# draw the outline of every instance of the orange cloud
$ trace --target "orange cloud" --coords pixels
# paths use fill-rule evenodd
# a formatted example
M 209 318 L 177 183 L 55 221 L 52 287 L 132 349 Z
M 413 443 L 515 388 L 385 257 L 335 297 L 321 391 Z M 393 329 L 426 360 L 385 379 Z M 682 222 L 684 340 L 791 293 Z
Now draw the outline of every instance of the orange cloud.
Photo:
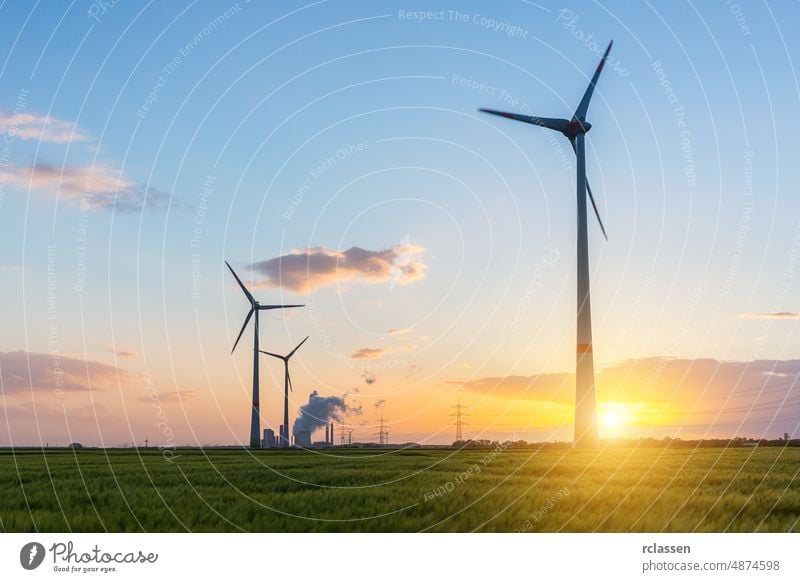
M 762 313 L 743 313 L 739 315 L 740 318 L 753 319 L 800 319 L 800 312 L 792 311 L 782 311 L 784 312 Z
M 597 371 L 597 399 L 634 402 L 688 403 L 689 408 L 706 400 L 743 405 L 769 394 L 774 398 L 792 389 L 792 382 L 785 379 L 800 377 L 800 360 L 760 360 L 747 362 L 720 361 L 713 359 L 691 359 L 667 357 L 650 357 L 620 361 Z M 467 390 L 513 399 L 568 403 L 574 401 L 574 374 L 565 372 L 522 376 L 491 377 L 460 381 L 448 381 L 447 384 L 458 384 Z
M 374 251 L 353 247 L 343 251 L 321 247 L 297 249 L 281 256 L 253 264 L 252 268 L 266 278 L 261 284 L 268 287 L 280 287 L 302 293 L 309 293 L 321 287 L 335 283 L 350 281 L 360 281 L 368 283 L 377 283 L 390 281 L 396 284 L 406 285 L 423 278 L 427 265 L 418 257 L 426 250 L 419 245 L 404 244 L 381 250 Z
M 565 403 L 574 401 L 574 384 L 573 375 L 568 373 L 547 373 L 529 376 L 488 377 L 465 381 L 449 381 L 445 383 L 460 385 L 466 390 L 483 393 L 510 399 L 522 399 L 538 401 L 553 401 Z
M 350 359 L 361 360 L 374 360 L 379 359 L 392 352 L 392 350 L 383 348 L 373 348 L 366 347 L 362 348 L 359 348 L 350 353 Z
M 405 335 L 413 332 L 415 328 L 391 328 L 386 331 L 387 334 L 392 335 Z

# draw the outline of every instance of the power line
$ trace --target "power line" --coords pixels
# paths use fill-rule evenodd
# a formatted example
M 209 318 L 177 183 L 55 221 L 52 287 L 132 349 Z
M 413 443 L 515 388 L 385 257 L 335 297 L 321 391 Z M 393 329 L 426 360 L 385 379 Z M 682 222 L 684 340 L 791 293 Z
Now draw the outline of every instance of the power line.
M 447 415 L 456 418 L 455 424 L 456 428 L 456 442 L 463 442 L 463 425 L 468 423 L 463 422 L 462 417 L 465 416 L 469 416 L 469 414 L 463 411 L 465 408 L 461 403 L 459 398 L 457 405 L 450 407 L 455 409 L 457 412 Z
M 388 426 L 385 425 L 383 416 L 382 414 L 380 420 L 379 431 L 374 435 L 378 436 L 379 442 L 379 446 L 389 445 L 389 433 Z

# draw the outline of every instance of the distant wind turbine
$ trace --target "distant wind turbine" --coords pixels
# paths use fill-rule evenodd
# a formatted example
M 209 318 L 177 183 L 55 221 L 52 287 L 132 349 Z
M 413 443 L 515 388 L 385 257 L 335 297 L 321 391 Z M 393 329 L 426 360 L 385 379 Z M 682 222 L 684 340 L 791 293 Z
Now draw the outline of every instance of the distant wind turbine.
M 286 448 L 289 446 L 289 425 L 288 421 L 289 395 L 289 390 L 293 391 L 289 371 L 289 360 L 307 340 L 310 336 L 306 336 L 297 346 L 286 355 L 282 355 L 266 351 L 260 350 L 261 353 L 280 359 L 284 362 L 285 374 L 285 392 L 284 405 L 283 428 L 283 434 L 280 435 L 281 439 L 281 447 Z
M 584 136 L 592 127 L 586 120 L 587 109 L 600 74 L 613 44 L 611 40 L 571 120 L 559 118 L 547 118 L 515 114 L 488 109 L 480 109 L 480 111 L 547 128 L 562 133 L 569 141 L 577 157 L 577 206 L 578 218 L 577 241 L 577 323 L 576 346 L 576 394 L 574 436 L 573 447 L 578 448 L 596 448 L 598 441 L 594 369 L 593 364 L 589 269 L 588 258 L 587 207 L 587 193 L 603 235 L 607 239 L 606 231 L 586 177 Z
M 224 262 L 231 272 L 250 303 L 251 307 L 245 319 L 244 323 L 231 351 L 233 353 L 251 318 L 255 313 L 254 331 L 253 386 L 251 416 L 250 441 L 250 449 L 260 449 L 260 416 L 259 393 L 259 311 L 264 310 L 283 309 L 287 308 L 304 307 L 304 305 L 261 305 L 246 288 L 228 262 Z

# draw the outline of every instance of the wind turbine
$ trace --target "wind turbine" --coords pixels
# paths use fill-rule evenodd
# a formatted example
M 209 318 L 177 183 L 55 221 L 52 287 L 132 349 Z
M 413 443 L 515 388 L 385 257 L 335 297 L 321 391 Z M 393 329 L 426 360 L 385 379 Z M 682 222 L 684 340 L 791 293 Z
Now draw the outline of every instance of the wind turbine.
M 310 336 L 306 336 L 297 346 L 286 355 L 282 355 L 261 350 L 261 353 L 280 359 L 284 362 L 285 374 L 285 390 L 284 407 L 283 430 L 284 434 L 280 435 L 282 448 L 287 448 L 289 445 L 289 429 L 288 418 L 289 396 L 289 390 L 293 391 L 289 371 L 289 360 Z
M 261 305 L 246 288 L 228 262 L 225 263 L 235 278 L 251 305 L 250 310 L 245 319 L 244 323 L 231 351 L 233 353 L 251 318 L 255 313 L 254 332 L 253 384 L 251 418 L 250 441 L 250 449 L 260 449 L 260 422 L 259 389 L 259 312 L 263 310 L 283 309 L 287 308 L 304 307 L 304 305 Z
M 584 138 L 592 125 L 586 121 L 587 109 L 600 74 L 613 44 L 611 40 L 594 73 L 590 83 L 571 120 L 521 115 L 482 108 L 480 111 L 547 128 L 562 133 L 569 141 L 577 157 L 577 211 L 578 215 L 577 244 L 577 322 L 576 345 L 576 394 L 574 436 L 573 447 L 578 448 L 595 448 L 598 443 L 594 370 L 593 364 L 587 222 L 587 193 L 603 234 L 607 241 L 607 235 L 590 187 L 586 178 Z

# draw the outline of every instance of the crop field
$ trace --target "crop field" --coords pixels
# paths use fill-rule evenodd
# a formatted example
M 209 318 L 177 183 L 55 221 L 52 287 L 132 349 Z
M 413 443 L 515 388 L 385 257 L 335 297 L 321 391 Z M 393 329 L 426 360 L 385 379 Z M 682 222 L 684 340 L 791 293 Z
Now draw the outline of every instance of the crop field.
M 166 456 L 159 450 L 96 450 L 0 451 L 0 532 L 262 531 L 399 532 L 573 532 L 800 531 L 800 448 L 763 447 L 755 449 L 733 448 L 668 449 L 618 448 L 597 452 L 506 450 L 347 450 L 307 451 L 177 450 Z

